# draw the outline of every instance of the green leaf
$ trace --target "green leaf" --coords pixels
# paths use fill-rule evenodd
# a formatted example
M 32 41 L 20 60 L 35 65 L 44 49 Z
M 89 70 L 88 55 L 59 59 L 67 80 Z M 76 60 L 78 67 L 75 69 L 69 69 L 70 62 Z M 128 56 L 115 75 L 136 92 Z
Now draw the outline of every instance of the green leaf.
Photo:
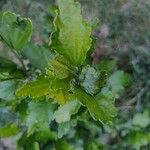
M 16 64 L 11 61 L 4 58 L 0 57 L 0 80 L 6 80 L 15 79 L 13 78 L 18 79 L 23 78 L 24 76 L 23 72 L 19 69 L 18 69 Z
M 66 141 L 62 140 L 58 140 L 55 145 L 56 150 L 76 150 L 73 146 L 67 143 Z
M 0 127 L 4 127 L 10 124 L 13 124 L 14 123 L 14 119 L 15 115 L 13 111 L 8 107 L 7 108 L 6 104 L 1 104 L 0 102 Z
M 18 150 L 22 149 L 27 150 L 40 150 L 40 147 L 38 142 L 36 141 L 35 143 L 35 137 L 32 136 L 28 137 L 27 136 L 26 132 L 22 134 L 17 143 L 17 148 Z
M 52 90 L 50 90 L 48 96 L 47 94 L 47 98 L 51 98 L 55 100 L 58 104 L 63 105 L 69 101 L 70 101 L 71 97 L 70 93 L 69 92 L 68 88 L 64 87 L 66 88 L 64 89 L 60 87 L 60 89 Z
M 42 130 L 41 130 L 38 132 L 37 132 L 33 135 L 36 141 L 40 142 L 45 143 L 49 140 L 57 140 L 58 136 L 57 138 L 57 133 L 53 131 L 51 131 L 48 127 L 47 129 L 47 125 L 46 127 L 44 123 Z
M 28 96 L 33 98 L 34 99 L 42 97 L 52 98 L 52 99 L 56 100 L 57 103 L 62 105 L 66 103 L 66 102 L 70 100 L 70 92 L 69 94 L 70 87 L 69 80 L 68 78 L 64 80 L 59 79 L 54 77 L 40 77 L 35 81 L 33 81 L 26 84 L 22 86 L 22 87 L 18 89 L 16 94 L 17 94 L 18 97 L 28 97 Z
M 70 65 L 67 60 L 62 57 L 63 56 L 56 56 L 56 57 L 50 60 L 49 63 L 49 67 L 46 72 L 47 75 L 54 76 L 57 78 L 62 79 L 69 77 L 72 72 Z
M 4 81 L 0 81 L 0 98 L 6 100 L 12 100 L 16 98 L 15 93 L 18 85 L 18 81 L 16 80 L 8 80 Z
M 8 70 L 13 69 L 11 70 L 16 69 L 16 64 L 9 60 L 4 58 L 0 57 L 0 70 L 7 69 L 5 70 L 10 69 Z
M 115 60 L 103 60 L 97 65 L 97 69 L 99 69 L 101 71 L 105 71 L 109 74 L 115 69 L 117 64 L 116 65 L 117 61 Z
M 35 81 L 32 81 L 24 85 L 20 88 L 18 89 L 16 94 L 17 94 L 18 97 L 26 97 L 28 96 L 34 98 L 39 98 L 47 95 L 49 91 L 49 89 L 51 82 L 51 80 L 52 79 L 43 77 L 39 78 Z
M 4 127 L 0 127 L 0 137 L 5 137 L 6 138 L 7 137 L 14 136 L 18 133 L 19 129 L 15 126 L 17 125 L 11 124 L 8 125 Z
M 114 117 L 115 117 L 117 113 L 117 109 L 114 104 L 114 100 L 110 99 L 109 98 L 109 97 L 99 94 L 95 96 L 95 98 L 98 103 L 101 107 L 101 109 L 105 112 L 105 116 L 107 116 L 109 121 L 112 121 Z
M 60 106 L 56 112 L 54 113 L 54 117 L 56 120 L 56 122 L 61 123 L 69 121 L 71 119 L 71 115 L 73 115 L 77 113 L 80 107 L 81 106 L 79 101 L 75 100 L 72 101 L 68 103 L 63 106 Z
M 86 140 L 84 142 L 84 150 L 105 150 L 104 146 L 101 144 L 99 140 L 90 141 Z
M 77 119 L 74 119 L 67 122 L 61 123 L 58 124 L 58 138 L 62 138 L 63 136 L 69 134 L 67 133 L 71 133 L 69 132 L 73 130 L 71 129 L 77 125 Z
M 2 12 L 4 13 L 0 13 L 0 36 L 2 41 L 6 43 L 9 47 L 14 49 L 17 50 L 21 50 L 29 39 L 31 35 L 32 29 L 32 24 L 30 20 L 26 18 L 22 18 L 19 16 L 13 13 L 9 12 Z
M 82 18 L 80 5 L 78 2 L 74 2 L 74 0 L 58 0 L 58 6 L 59 10 L 57 12 L 56 17 L 54 21 L 54 25 L 56 29 L 56 30 L 51 36 L 51 47 L 66 58 L 74 65 L 78 66 L 82 65 L 86 58 L 86 55 L 88 51 L 90 48 L 92 39 L 90 37 L 92 29 L 88 22 L 86 21 Z
M 135 114 L 134 119 L 133 117 L 132 123 L 135 127 L 136 126 L 143 128 L 147 127 L 150 123 L 150 115 L 148 111 L 146 109 L 143 113 L 139 113 Z
M 108 80 L 106 87 L 103 88 L 101 92 L 101 93 L 107 97 L 109 97 L 111 99 L 118 98 L 119 95 L 124 91 L 125 87 L 126 87 L 131 83 L 132 79 L 130 75 L 125 73 L 122 71 L 116 71 L 116 72 L 112 74 Z
M 54 107 L 51 103 L 43 101 L 41 102 L 31 102 L 29 103 L 29 107 L 27 113 L 28 113 L 27 118 L 26 124 L 28 128 L 28 136 L 32 135 L 34 132 L 38 132 L 41 131 L 39 132 L 46 131 L 44 130 L 51 132 L 49 131 L 49 127 L 50 121 L 54 120 L 53 119 L 53 115 Z
M 19 121 L 20 123 L 24 123 L 25 120 L 27 115 L 28 101 L 27 99 L 23 99 L 25 100 L 21 100 L 19 104 L 16 104 L 15 109 L 15 111 L 18 115 Z
M 75 95 L 76 96 L 78 100 L 80 100 L 82 104 L 86 107 L 87 107 L 88 110 L 93 119 L 99 121 L 103 123 L 108 123 L 112 121 L 116 111 L 115 107 L 108 101 L 102 97 L 100 98 L 102 99 L 98 99 L 98 96 L 97 99 L 94 97 L 88 94 L 82 90 L 78 88 L 76 88 Z
M 45 47 L 41 45 L 35 45 L 31 43 L 28 43 L 23 49 L 23 53 L 26 58 L 29 59 L 30 63 L 36 68 L 41 69 L 39 70 L 45 71 L 45 70 L 48 66 L 49 60 L 54 57 L 53 56 L 52 52 L 50 52 L 50 50 Z
M 116 71 L 114 74 L 113 73 L 109 79 L 108 84 L 109 84 L 113 87 L 117 89 L 117 86 L 120 85 L 121 87 L 121 85 L 125 87 L 129 85 L 131 80 L 131 76 L 129 74 L 125 73 L 122 71 Z M 119 87 L 118 90 L 115 91 L 119 91 Z
M 138 150 L 143 146 L 149 145 L 150 141 L 150 132 L 145 132 L 147 133 L 142 132 L 144 133 L 137 131 L 138 132 L 134 131 L 136 132 L 131 132 L 128 136 L 127 144 L 128 143 L 130 145 L 132 145 L 132 147 Z

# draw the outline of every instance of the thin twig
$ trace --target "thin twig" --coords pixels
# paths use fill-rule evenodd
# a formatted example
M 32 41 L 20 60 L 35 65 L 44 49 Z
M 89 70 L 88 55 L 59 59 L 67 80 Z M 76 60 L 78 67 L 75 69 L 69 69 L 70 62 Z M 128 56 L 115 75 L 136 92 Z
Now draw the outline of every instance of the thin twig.
M 141 97 L 142 97 L 149 86 L 150 84 L 150 82 L 148 82 L 145 87 L 142 88 L 135 97 L 134 97 L 129 101 L 127 102 L 122 106 L 118 108 L 122 110 L 127 109 L 131 109 L 132 108 L 134 103 L 136 102 L 136 109 L 139 110 L 141 102 Z
M 136 97 L 137 101 L 136 106 L 136 110 L 139 110 L 140 109 L 141 101 L 141 97 L 142 97 L 149 86 L 150 82 L 148 82 L 145 87 L 143 87 L 137 95 Z

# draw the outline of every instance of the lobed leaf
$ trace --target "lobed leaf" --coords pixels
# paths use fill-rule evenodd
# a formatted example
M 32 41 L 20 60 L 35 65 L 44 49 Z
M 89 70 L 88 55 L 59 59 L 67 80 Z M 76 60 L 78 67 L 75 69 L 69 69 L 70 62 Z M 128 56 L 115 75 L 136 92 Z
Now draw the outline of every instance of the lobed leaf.
M 80 5 L 78 2 L 74 2 L 74 0 L 58 0 L 58 6 L 59 10 L 57 12 L 56 17 L 54 21 L 54 25 L 56 29 L 56 30 L 51 36 L 51 47 L 55 50 L 60 54 L 61 54 L 70 61 L 73 65 L 78 66 L 82 65 L 85 59 L 86 59 L 86 55 L 88 51 L 90 48 L 92 39 L 90 38 L 92 30 L 91 26 L 89 25 L 87 21 L 86 21 L 82 18 Z
M 9 12 L 6 12 L 2 13 L 1 11 L 0 16 L 0 39 L 4 42 L 11 48 L 15 49 L 16 50 L 21 50 L 29 39 L 31 35 L 32 29 L 32 24 L 30 20 L 26 18 L 22 18 L 13 13 Z
M 62 105 L 66 103 L 66 102 L 70 100 L 70 92 L 69 94 L 70 86 L 69 82 L 70 80 L 68 78 L 63 80 L 56 78 L 52 76 L 53 77 L 41 77 L 34 81 L 32 81 L 24 85 L 20 88 L 18 89 L 16 93 L 18 97 L 28 97 L 28 96 L 33 98 L 34 99 L 42 97 L 52 98 L 52 99 L 56 100 L 57 103 Z
M 80 100 L 81 103 L 86 107 L 87 107 L 88 110 L 93 119 L 99 121 L 103 123 L 107 123 L 112 121 L 114 116 L 116 112 L 116 110 L 114 106 L 114 105 L 111 104 L 110 101 L 108 101 L 102 97 L 98 100 L 94 97 L 88 94 L 82 90 L 78 88 L 77 88 L 75 92 L 75 94 L 78 100 Z

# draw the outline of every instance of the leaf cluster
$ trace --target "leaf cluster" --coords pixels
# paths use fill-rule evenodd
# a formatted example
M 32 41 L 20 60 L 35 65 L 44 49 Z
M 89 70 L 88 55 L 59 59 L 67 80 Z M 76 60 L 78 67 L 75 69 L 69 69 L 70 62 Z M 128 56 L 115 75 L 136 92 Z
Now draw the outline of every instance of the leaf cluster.
M 80 4 L 72 0 L 58 0 L 58 6 L 56 10 L 56 16 L 53 23 L 54 29 L 51 34 L 50 39 L 50 44 L 36 45 L 29 41 L 31 36 L 32 26 L 30 19 L 22 18 L 14 13 L 6 12 L 0 13 L 0 40 L 4 43 L 9 46 L 11 50 L 15 53 L 22 65 L 21 69 L 15 63 L 0 57 L 0 107 L 8 107 L 16 113 L 16 121 L 11 121 L 7 126 L 7 124 L 0 127 L 0 136 L 7 137 L 17 135 L 18 140 L 17 145 L 18 149 L 40 149 L 40 146 L 49 142 L 50 148 L 60 149 L 60 144 L 62 149 L 69 150 L 73 150 L 75 146 L 68 144 L 64 136 L 77 137 L 84 132 L 84 130 L 78 133 L 79 126 L 85 124 L 86 128 L 90 127 L 86 125 L 93 119 L 93 126 L 99 128 L 97 125 L 108 124 L 112 124 L 113 120 L 117 113 L 117 109 L 114 104 L 115 100 L 120 97 L 120 96 L 131 81 L 131 76 L 120 70 L 113 72 L 115 67 L 112 65 L 112 61 L 104 61 L 97 65 L 87 63 L 89 58 L 88 53 L 92 45 L 92 28 L 91 24 L 82 18 Z M 84 149 L 98 149 L 102 146 L 96 140 L 88 145 L 83 145 Z M 24 64 L 23 59 L 29 59 L 29 65 Z M 70 129 L 74 130 L 72 135 L 69 133 Z

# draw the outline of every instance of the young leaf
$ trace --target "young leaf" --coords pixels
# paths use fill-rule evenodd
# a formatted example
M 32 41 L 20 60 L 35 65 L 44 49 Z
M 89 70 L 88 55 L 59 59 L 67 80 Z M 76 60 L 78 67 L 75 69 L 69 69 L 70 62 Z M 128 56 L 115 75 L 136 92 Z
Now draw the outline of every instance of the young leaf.
M 91 94 L 95 94 L 99 88 L 98 83 L 99 83 L 98 81 L 99 77 L 99 73 L 94 69 L 96 68 L 91 67 L 89 65 L 85 66 L 82 70 L 80 75 L 79 76 L 79 80 L 81 85 L 87 93 Z
M 47 98 L 51 98 L 55 100 L 59 105 L 63 105 L 69 101 L 70 101 L 70 96 L 71 98 L 69 91 L 67 87 L 66 87 L 63 89 L 50 90 L 48 96 L 47 94 Z
M 80 5 L 78 2 L 74 2 L 74 0 L 58 0 L 58 7 L 59 9 L 57 13 L 56 17 L 54 21 L 54 25 L 56 29 L 56 30 L 51 36 L 51 47 L 66 58 L 74 65 L 78 66 L 82 65 L 86 57 L 86 55 L 91 45 L 91 41 L 92 41 L 90 37 L 92 29 L 88 22 L 86 21 L 82 18 Z
M 51 79 L 49 78 L 42 77 L 40 78 L 35 81 L 30 82 L 22 86 L 22 87 L 18 89 L 16 93 L 18 97 L 26 97 L 28 96 L 34 98 L 39 98 L 47 95 L 49 91 L 49 88 L 51 83 Z
M 28 60 L 29 58 L 30 63 L 35 67 L 43 71 L 45 71 L 45 70 L 48 66 L 49 60 L 54 57 L 53 56 L 52 52 L 43 46 L 40 45 L 40 46 L 32 44 L 33 43 L 28 43 L 23 49 L 23 54 Z
M 32 24 L 30 20 L 26 18 L 21 18 L 15 14 L 10 12 L 6 12 L 2 13 L 1 11 L 0 16 L 0 39 L 4 42 L 11 48 L 15 49 L 16 50 L 21 50 L 29 39 L 31 35 L 32 29 Z
M 62 57 L 63 56 L 56 56 L 56 57 L 50 60 L 49 63 L 49 67 L 46 72 L 47 75 L 54 76 L 60 79 L 63 79 L 69 77 L 69 76 L 72 72 L 71 67 L 67 60 Z
M 35 99 L 36 98 L 45 97 L 55 99 L 57 103 L 62 105 L 66 103 L 66 102 L 70 100 L 69 92 L 70 88 L 69 80 L 68 78 L 63 80 L 53 77 L 43 77 L 39 78 L 35 81 L 30 82 L 24 85 L 19 89 L 18 89 L 16 94 L 17 94 L 18 97 L 27 97 L 27 96 L 31 97 Z
M 65 106 L 60 106 L 56 112 L 55 111 L 54 117 L 56 120 L 56 122 L 61 123 L 69 121 L 71 119 L 71 115 L 73 115 L 77 113 L 80 107 L 81 106 L 79 101 L 75 100 L 73 101 L 72 101 L 64 105 Z

